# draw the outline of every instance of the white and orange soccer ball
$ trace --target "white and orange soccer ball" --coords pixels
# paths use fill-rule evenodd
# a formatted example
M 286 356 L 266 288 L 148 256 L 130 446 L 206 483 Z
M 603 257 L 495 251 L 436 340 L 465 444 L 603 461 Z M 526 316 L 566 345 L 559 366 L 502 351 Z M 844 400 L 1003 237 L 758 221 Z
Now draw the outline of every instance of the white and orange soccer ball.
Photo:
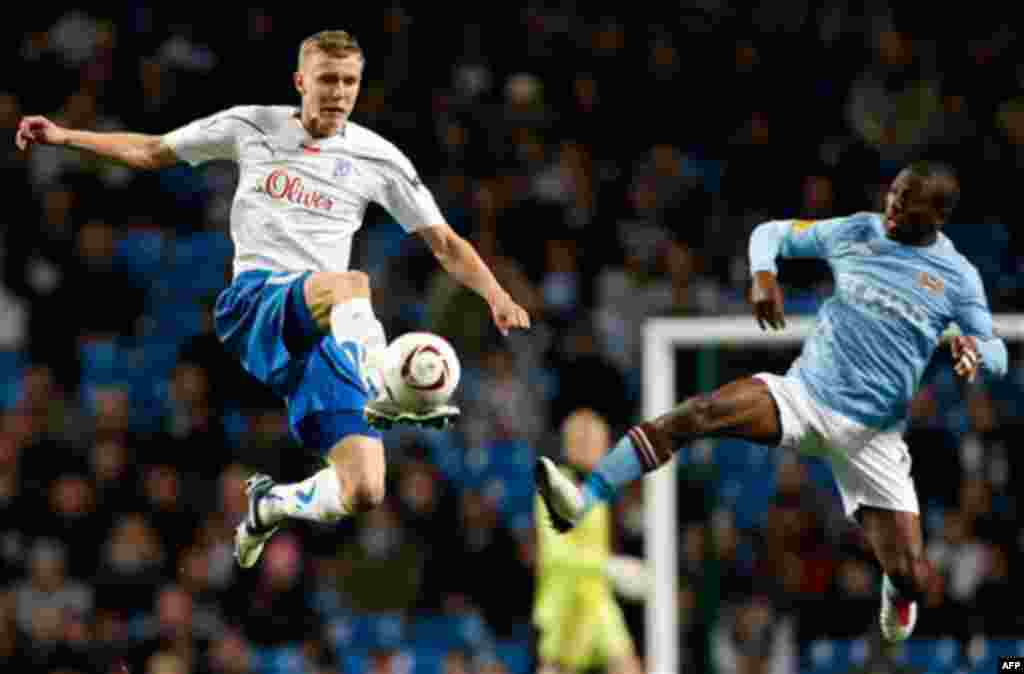
M 416 414 L 429 412 L 448 405 L 459 384 L 461 373 L 461 365 L 455 350 L 447 340 L 437 334 L 419 331 L 403 334 L 391 342 L 386 348 L 385 358 L 388 364 L 382 369 L 384 391 L 383 395 L 400 410 Z

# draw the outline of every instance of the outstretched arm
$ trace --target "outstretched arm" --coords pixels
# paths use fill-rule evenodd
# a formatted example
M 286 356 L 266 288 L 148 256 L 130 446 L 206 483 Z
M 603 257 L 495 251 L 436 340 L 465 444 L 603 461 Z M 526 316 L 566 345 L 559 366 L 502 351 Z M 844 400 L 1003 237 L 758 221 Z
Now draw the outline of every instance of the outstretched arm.
M 752 275 L 762 270 L 777 274 L 776 261 L 777 257 L 798 258 L 827 258 L 844 238 L 857 224 L 854 218 L 840 217 L 823 220 L 810 220 L 790 219 L 766 221 L 757 226 L 751 234 L 749 245 L 749 253 Z
M 776 280 L 777 272 L 777 257 L 808 258 L 827 258 L 851 228 L 856 227 L 858 222 L 853 218 L 841 217 L 821 221 L 807 220 L 774 220 L 763 222 L 754 229 L 749 240 L 749 258 L 752 281 L 750 300 L 755 318 L 763 330 L 767 324 L 776 330 L 785 327 L 782 292 Z
M 473 245 L 453 231 L 447 223 L 420 228 L 416 231 L 425 241 L 443 268 L 457 280 L 483 297 L 490 306 L 495 324 L 504 335 L 508 335 L 510 328 L 530 328 L 530 318 L 526 310 L 516 303 L 497 281 L 490 269 L 477 252 Z
M 761 223 L 751 233 L 748 249 L 751 275 L 755 275 L 759 272 L 770 272 L 773 276 L 777 274 L 776 259 L 780 254 L 784 240 L 790 229 L 791 221 L 787 220 L 774 220 Z
M 1005 342 L 994 333 L 991 313 L 988 306 L 980 276 L 973 274 L 963 290 L 963 298 L 959 304 L 956 319 L 961 334 L 954 337 L 951 341 L 951 349 L 957 374 L 973 381 L 980 368 L 995 377 L 1003 377 L 1008 369 L 1008 354 Z
M 86 151 L 117 161 L 137 169 L 157 169 L 176 164 L 178 159 L 172 149 L 165 144 L 160 136 L 132 133 L 104 133 L 64 128 L 41 116 L 28 116 L 20 121 L 16 134 L 16 146 L 23 151 L 35 144 L 64 146 Z
M 777 330 L 785 327 L 784 301 L 781 289 L 777 281 L 777 272 L 776 259 L 779 255 L 790 226 L 790 220 L 777 220 L 762 223 L 755 228 L 751 235 L 748 249 L 752 283 L 749 299 L 754 316 L 763 331 L 767 325 Z

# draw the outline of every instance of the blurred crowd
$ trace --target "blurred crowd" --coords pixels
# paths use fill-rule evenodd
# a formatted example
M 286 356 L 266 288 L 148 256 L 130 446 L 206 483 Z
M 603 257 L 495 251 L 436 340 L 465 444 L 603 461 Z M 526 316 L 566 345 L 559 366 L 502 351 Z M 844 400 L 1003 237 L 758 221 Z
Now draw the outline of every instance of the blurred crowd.
M 889 179 L 911 158 L 940 158 L 956 166 L 964 194 L 948 234 L 982 271 L 993 311 L 1022 311 L 1020 233 L 1009 227 L 1017 202 L 1007 185 L 1024 151 L 1021 45 L 1001 16 L 980 11 L 900 14 L 883 2 L 710 2 L 608 14 L 571 0 L 462 7 L 457 16 L 404 3 L 310 14 L 282 9 L 206 7 L 201 21 L 186 7 L 96 2 L 85 9 L 38 8 L 2 30 L 8 75 L 0 87 L 0 161 L 6 181 L 0 295 L 0 510 L 0 660 L 7 671 L 108 672 L 119 663 L 146 674 L 371 671 L 527 671 L 533 559 L 530 470 L 534 453 L 560 454 L 558 426 L 572 410 L 587 405 L 621 433 L 639 414 L 642 322 L 649 315 L 713 315 L 745 311 L 747 234 L 763 219 L 822 218 L 878 208 Z M 243 479 L 256 468 L 291 481 L 317 466 L 288 435 L 281 406 L 221 350 L 208 324 L 211 303 L 230 276 L 229 208 L 236 174 L 232 165 L 141 173 L 61 149 L 15 150 L 12 136 L 21 114 L 43 114 L 74 128 L 160 133 L 235 104 L 297 104 L 291 78 L 300 39 L 327 27 L 354 32 L 368 56 L 363 90 L 353 118 L 391 139 L 411 157 L 454 228 L 472 240 L 535 323 L 532 331 L 499 338 L 484 303 L 440 272 L 426 248 L 374 207 L 357 237 L 353 266 L 372 273 L 376 311 L 391 335 L 426 328 L 451 338 L 463 362 L 462 421 L 456 431 L 389 434 L 389 498 L 380 509 L 329 532 L 298 525 L 274 539 L 258 569 L 242 575 L 230 557 L 231 529 L 244 513 Z M 864 634 L 876 620 L 878 571 L 823 480 L 804 463 L 723 445 L 685 471 L 680 520 L 685 656 L 698 663 L 710 652 L 763 664 L 780 651 L 780 624 L 798 649 L 822 634 Z M 1023 632 L 1008 601 L 1022 590 L 1010 571 L 1022 553 L 1012 485 L 1022 474 L 1010 447 L 1024 395 L 1018 348 L 1006 382 L 961 388 L 940 356 L 916 402 L 910 436 L 930 551 L 943 573 L 923 612 L 918 632 L 959 638 Z M 828 270 L 816 262 L 790 261 L 780 267 L 790 313 L 811 312 L 830 290 Z M 642 505 L 639 489 L 616 505 L 617 547 L 642 553 Z M 747 490 L 743 475 L 767 459 L 770 485 Z M 642 606 L 630 605 L 630 624 L 643 644 Z M 681 375 L 680 392 L 694 391 L 696 379 Z M 763 518 L 742 514 L 762 502 Z

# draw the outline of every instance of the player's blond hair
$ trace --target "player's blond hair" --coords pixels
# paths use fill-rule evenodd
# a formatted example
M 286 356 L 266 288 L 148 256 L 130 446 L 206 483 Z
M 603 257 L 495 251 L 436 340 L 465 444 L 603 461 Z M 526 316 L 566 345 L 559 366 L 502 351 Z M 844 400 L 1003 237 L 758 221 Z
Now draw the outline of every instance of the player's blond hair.
M 323 30 L 303 40 L 299 47 L 298 54 L 298 69 L 301 71 L 306 55 L 316 51 L 322 52 L 330 56 L 339 58 L 351 55 L 357 55 L 365 59 L 362 49 L 353 35 L 343 30 Z

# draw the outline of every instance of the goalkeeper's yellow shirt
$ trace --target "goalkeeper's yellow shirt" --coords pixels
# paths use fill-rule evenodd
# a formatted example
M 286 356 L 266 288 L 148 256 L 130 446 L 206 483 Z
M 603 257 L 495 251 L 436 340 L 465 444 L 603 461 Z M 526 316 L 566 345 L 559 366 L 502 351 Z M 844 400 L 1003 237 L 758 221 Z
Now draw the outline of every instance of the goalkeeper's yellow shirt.
M 607 504 L 596 505 L 575 528 L 565 534 L 559 534 L 552 528 L 544 502 L 538 496 L 535 507 L 538 553 L 538 565 L 533 620 L 540 632 L 539 654 L 542 661 L 557 663 L 564 668 L 573 670 L 600 666 L 632 652 L 632 641 L 607 573 L 607 566 L 611 553 L 611 513 Z

